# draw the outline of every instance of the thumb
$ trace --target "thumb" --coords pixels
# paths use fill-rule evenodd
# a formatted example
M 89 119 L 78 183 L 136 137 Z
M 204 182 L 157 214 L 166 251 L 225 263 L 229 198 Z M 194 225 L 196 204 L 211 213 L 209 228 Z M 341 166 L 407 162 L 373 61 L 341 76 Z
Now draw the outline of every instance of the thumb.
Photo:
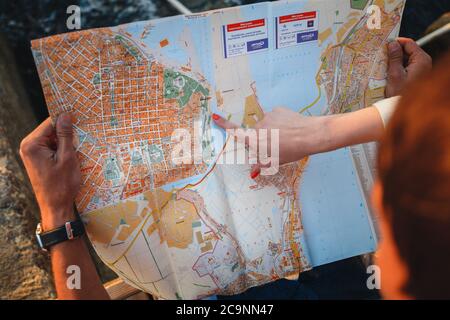
M 391 91 L 398 91 L 402 85 L 405 77 L 406 73 L 405 69 L 403 65 L 403 51 L 402 47 L 398 41 L 394 41 L 388 44 L 388 70 L 387 74 L 388 78 L 388 88 L 392 89 Z M 393 92 L 392 95 L 397 94 Z
M 394 41 L 390 43 L 389 42 L 388 49 L 388 74 L 393 77 L 402 79 L 401 78 L 403 75 L 405 71 L 403 64 L 403 50 L 401 46 L 398 41 Z
M 72 154 L 74 150 L 73 147 L 73 130 L 71 118 L 69 113 L 63 113 L 58 116 L 56 124 L 56 133 L 58 142 L 57 149 L 57 157 L 60 158 L 65 155 Z

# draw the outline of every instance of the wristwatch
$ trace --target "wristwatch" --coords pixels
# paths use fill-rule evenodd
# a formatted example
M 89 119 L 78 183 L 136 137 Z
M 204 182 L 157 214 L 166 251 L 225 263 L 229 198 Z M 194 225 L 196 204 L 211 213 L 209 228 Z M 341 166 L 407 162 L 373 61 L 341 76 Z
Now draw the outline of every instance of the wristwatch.
M 52 246 L 59 243 L 76 238 L 84 234 L 85 230 L 81 218 L 76 220 L 67 222 L 61 227 L 45 232 L 42 231 L 41 223 L 38 223 L 36 230 L 36 235 L 37 241 L 40 247 L 43 251 L 47 251 Z

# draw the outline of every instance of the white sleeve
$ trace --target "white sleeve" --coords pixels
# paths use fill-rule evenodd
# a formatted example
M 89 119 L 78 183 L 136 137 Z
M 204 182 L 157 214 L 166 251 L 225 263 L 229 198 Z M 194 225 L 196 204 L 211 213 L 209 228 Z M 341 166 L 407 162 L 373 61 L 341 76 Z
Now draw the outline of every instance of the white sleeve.
M 401 97 L 400 96 L 396 96 L 394 97 L 393 97 L 382 100 L 379 101 L 374 104 L 375 107 L 378 111 L 382 119 L 384 126 L 386 126 L 398 103 Z

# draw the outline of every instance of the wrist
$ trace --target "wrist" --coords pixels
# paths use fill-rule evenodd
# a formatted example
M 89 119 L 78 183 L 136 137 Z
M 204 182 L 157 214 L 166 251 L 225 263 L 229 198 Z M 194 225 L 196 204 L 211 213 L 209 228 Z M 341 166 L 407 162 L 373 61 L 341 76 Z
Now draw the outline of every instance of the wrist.
M 333 150 L 333 135 L 332 131 L 334 124 L 335 126 L 334 116 L 317 116 L 312 119 L 311 125 L 306 131 L 303 129 L 301 134 L 297 135 L 298 139 L 304 140 L 304 144 L 298 144 L 303 146 L 303 151 L 306 155 L 310 155 L 329 151 Z
M 41 216 L 42 222 L 41 220 L 42 227 L 44 231 L 49 231 L 63 226 L 66 222 L 76 220 L 76 215 L 73 206 L 69 207 L 61 208 L 54 209 L 50 208 L 45 208 L 41 209 Z
M 323 135 L 322 139 L 323 139 L 322 143 L 323 149 L 321 152 L 325 152 L 332 151 L 338 149 L 342 146 L 342 133 L 340 129 L 343 121 L 346 116 L 345 114 L 337 114 L 335 115 L 323 116 Z
M 280 163 L 287 163 L 300 160 L 305 157 L 322 152 L 323 145 L 323 141 L 326 135 L 323 131 L 324 121 L 323 117 L 305 117 L 300 120 L 298 126 L 285 135 L 289 138 L 284 140 L 286 142 L 283 159 Z

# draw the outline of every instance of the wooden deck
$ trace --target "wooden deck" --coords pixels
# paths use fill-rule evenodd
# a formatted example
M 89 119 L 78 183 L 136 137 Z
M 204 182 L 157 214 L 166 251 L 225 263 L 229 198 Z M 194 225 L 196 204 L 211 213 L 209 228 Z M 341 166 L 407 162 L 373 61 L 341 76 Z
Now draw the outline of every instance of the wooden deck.
M 152 300 L 152 296 L 144 292 L 129 285 L 119 278 L 118 278 L 104 284 L 104 286 L 109 295 L 112 300 Z

